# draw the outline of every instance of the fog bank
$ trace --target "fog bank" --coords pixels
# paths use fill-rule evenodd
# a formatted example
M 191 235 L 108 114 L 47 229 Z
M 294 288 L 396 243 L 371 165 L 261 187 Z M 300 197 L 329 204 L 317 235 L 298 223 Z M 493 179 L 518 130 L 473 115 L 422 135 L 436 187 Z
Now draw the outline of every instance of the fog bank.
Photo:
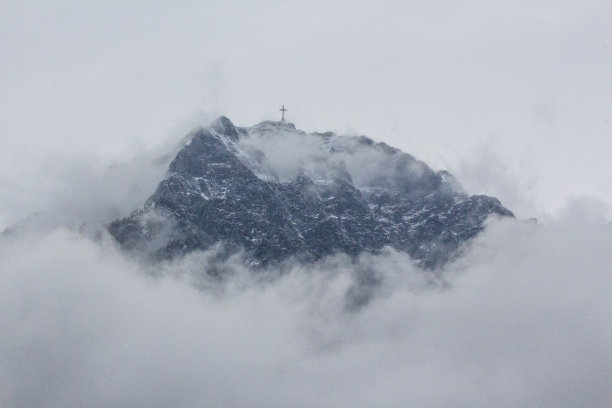
M 573 203 L 562 217 L 543 227 L 510 220 L 491 224 L 474 242 L 466 256 L 448 267 L 439 278 L 412 267 L 406 255 L 390 252 L 377 256 L 365 256 L 353 263 L 340 255 L 307 267 L 294 264 L 287 273 L 274 279 L 254 278 L 236 262 L 228 263 L 229 278 L 221 283 L 201 278 L 206 252 L 149 270 L 119 253 L 108 236 L 97 243 L 89 237 L 62 227 L 49 232 L 2 239 L 0 246 L 0 332 L 0 404 L 5 407 L 238 406 L 492 406 L 608 406 L 612 401 L 608 380 L 612 375 L 612 329 L 609 267 L 612 263 L 612 228 L 589 210 L 587 219 L 579 214 L 586 204 Z M 382 281 L 367 304 L 357 309 L 347 307 L 347 300 L 355 294 L 357 271 L 368 270 Z

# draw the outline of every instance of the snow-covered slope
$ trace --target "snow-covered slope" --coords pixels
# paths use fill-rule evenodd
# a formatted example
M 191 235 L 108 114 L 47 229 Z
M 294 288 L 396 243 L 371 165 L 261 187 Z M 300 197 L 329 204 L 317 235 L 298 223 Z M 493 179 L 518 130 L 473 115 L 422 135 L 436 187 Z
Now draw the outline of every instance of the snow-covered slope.
M 271 264 L 292 257 L 307 262 L 338 251 L 354 256 L 364 251 L 376 252 L 386 245 L 406 252 L 422 266 L 432 268 L 442 264 L 454 256 L 462 245 L 484 228 L 485 221 L 490 215 L 513 216 L 496 198 L 484 196 L 467 196 L 455 178 L 446 171 L 436 172 L 411 156 L 383 143 L 376 143 L 365 136 L 353 137 L 339 136 L 330 132 L 307 134 L 294 128 L 294 124 L 266 121 L 252 127 L 235 127 L 227 117 L 220 117 L 207 128 L 194 130 L 169 166 L 167 175 L 141 209 L 109 225 L 109 231 L 125 249 L 156 259 L 170 258 L 222 242 L 228 254 L 244 248 L 249 264 Z

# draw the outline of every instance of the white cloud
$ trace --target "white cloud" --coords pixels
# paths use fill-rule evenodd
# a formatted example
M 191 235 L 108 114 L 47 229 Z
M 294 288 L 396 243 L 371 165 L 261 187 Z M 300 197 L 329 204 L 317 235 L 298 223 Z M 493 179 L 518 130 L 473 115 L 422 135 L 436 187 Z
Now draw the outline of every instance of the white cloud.
M 328 259 L 313 266 L 293 266 L 290 272 L 276 279 L 254 279 L 235 262 L 227 266 L 232 273 L 225 283 L 201 280 L 204 253 L 162 266 L 163 275 L 156 278 L 145 274 L 142 266 L 118 254 L 109 240 L 96 243 L 87 237 L 63 228 L 47 233 L 2 241 L 0 248 L 0 330 L 4 335 L 0 351 L 0 400 L 5 407 L 132 406 L 352 406 L 356 405 L 407 406 L 608 406 L 612 398 L 607 382 L 612 374 L 612 360 L 607 350 L 612 337 L 610 277 L 612 230 L 601 218 L 586 220 L 576 216 L 585 206 L 574 206 L 561 218 L 543 227 L 514 221 L 494 223 L 477 238 L 467 256 L 447 268 L 441 280 L 412 267 L 406 255 L 391 252 L 379 257 L 365 257 L 352 264 L 344 257 Z M 356 310 L 347 309 L 347 294 L 354 288 L 357 271 L 367 270 L 383 279 L 368 304 Z
M 48 216 L 20 235 L 0 238 L 0 403 L 2 407 L 263 406 L 550 406 L 611 407 L 609 380 L 612 376 L 611 260 L 612 234 L 606 216 L 610 217 L 609 109 L 611 105 L 610 2 L 595 0 L 562 4 L 551 1 L 510 2 L 344 3 L 232 3 L 137 4 L 2 3 L 0 51 L 5 58 L 0 68 L 0 229 L 41 210 Z M 212 253 L 196 254 L 151 271 L 120 254 L 106 238 L 92 238 L 88 231 L 141 205 L 164 171 L 150 160 L 172 148 L 157 147 L 172 133 L 176 143 L 189 128 L 211 122 L 202 111 L 226 115 L 239 126 L 273 118 L 282 102 L 289 106 L 288 119 L 309 132 L 350 128 L 415 155 L 436 170 L 448 167 L 471 193 L 492 193 L 523 216 L 539 215 L 544 224 L 494 223 L 478 237 L 467 256 L 446 268 L 442 279 L 415 269 L 404 255 L 391 252 L 352 264 L 340 256 L 309 267 L 297 266 L 278 279 L 253 278 L 233 261 L 223 267 L 232 276 L 224 283 L 201 277 Z M 374 293 L 361 293 L 354 281 L 365 270 L 384 280 Z M 347 308 L 351 298 L 370 295 L 370 302 L 359 308 Z M 274 164 L 291 173 L 295 155 Z

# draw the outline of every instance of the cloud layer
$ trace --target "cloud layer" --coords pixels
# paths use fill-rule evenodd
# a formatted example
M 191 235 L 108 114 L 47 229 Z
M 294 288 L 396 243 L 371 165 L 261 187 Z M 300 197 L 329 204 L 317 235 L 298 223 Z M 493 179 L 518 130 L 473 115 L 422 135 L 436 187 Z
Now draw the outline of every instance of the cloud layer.
M 612 334 L 611 301 L 612 229 L 605 219 L 611 201 L 609 117 L 612 98 L 611 7 L 610 0 L 477 2 L 322 2 L 148 2 L 146 6 L 124 2 L 3 2 L 0 23 L 2 63 L 0 67 L 0 230 L 37 211 L 17 235 L 0 237 L 0 407 L 16 407 L 388 406 L 467 407 L 612 407 Z M 174 122 L 181 137 L 195 123 L 180 118 L 194 110 L 227 115 L 239 126 L 273 118 L 282 102 L 289 107 L 288 118 L 304 130 L 344 130 L 349 122 L 357 131 L 399 147 L 437 169 L 448 168 L 470 193 L 496 194 L 515 214 L 545 218 L 544 226 L 511 221 L 491 224 L 475 241 L 465 256 L 434 277 L 414 268 L 404 255 L 392 252 L 352 262 L 339 256 L 308 267 L 294 265 L 283 275 L 251 276 L 236 258 L 223 266 L 229 277 L 221 283 L 204 275 L 215 252 L 194 254 L 175 263 L 146 267 L 120 254 L 107 236 L 97 234 L 99 226 L 138 207 L 154 188 L 166 166 L 150 164 L 157 153 L 132 154 L 162 142 Z M 293 175 L 296 156 L 279 156 L 278 171 Z M 374 275 L 381 285 L 363 289 L 364 271 Z M 106 168 L 119 159 L 99 156 L 136 157 L 123 166 Z M 563 210 L 553 213 L 569 196 L 598 195 L 569 202 Z M 271 153 L 280 146 L 263 144 Z
M 0 405 L 8 407 L 249 406 L 492 406 L 582 406 L 605 407 L 612 403 L 608 380 L 612 375 L 612 338 L 611 301 L 612 229 L 589 210 L 587 219 L 580 215 L 586 203 L 575 203 L 562 218 L 544 227 L 511 220 L 492 224 L 474 242 L 466 256 L 435 277 L 413 267 L 405 255 L 393 252 L 354 261 L 338 256 L 308 267 L 295 265 L 283 276 L 252 275 L 232 260 L 227 266 L 228 279 L 221 282 L 204 277 L 209 253 L 195 254 L 174 263 L 147 268 L 121 255 L 107 237 L 98 240 L 62 227 L 43 234 L 31 233 L 1 240 L 0 249 L 0 333 Z M 348 307 L 361 286 L 357 285 L 364 270 L 380 279 L 381 284 L 370 291 L 370 301 L 359 309 Z

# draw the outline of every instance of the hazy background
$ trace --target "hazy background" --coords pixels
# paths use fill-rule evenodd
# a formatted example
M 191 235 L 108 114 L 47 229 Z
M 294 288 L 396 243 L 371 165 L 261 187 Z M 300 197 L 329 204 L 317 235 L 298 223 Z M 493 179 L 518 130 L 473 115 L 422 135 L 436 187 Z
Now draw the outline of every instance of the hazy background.
M 481 1 L 313 2 L 281 1 L 234 2 L 10 1 L 0 2 L 0 141 L 0 186 L 18 196 L 22 188 L 29 192 L 45 181 L 33 177 L 50 169 L 59 158 L 84 158 L 98 169 L 180 138 L 188 128 L 224 113 L 237 125 L 251 125 L 265 119 L 278 119 L 280 104 L 288 106 L 287 117 L 301 129 L 363 134 L 399 147 L 435 168 L 451 170 L 470 192 L 494 194 L 519 215 L 541 217 L 564 206 L 568 197 L 588 195 L 612 203 L 609 156 L 612 145 L 612 4 L 608 1 Z M 21 215 L 33 209 L 5 201 L 2 208 L 18 206 Z M 16 221 L 3 213 L 0 227 Z
M 23 233 L 0 239 L 0 407 L 398 406 L 467 407 L 608 407 L 612 405 L 612 318 L 612 250 L 611 205 L 612 5 L 609 1 L 511 1 L 285 2 L 62 2 L 0 2 L 0 230 L 41 210 L 49 216 L 31 219 Z M 119 253 L 109 237 L 90 238 L 92 229 L 141 205 L 166 170 L 151 160 L 172 151 L 187 131 L 223 113 L 239 126 L 279 117 L 280 104 L 288 106 L 287 118 L 303 130 L 367 135 L 403 149 L 437 169 L 450 169 L 469 192 L 495 195 L 521 218 L 539 216 L 540 225 L 510 221 L 492 223 L 461 260 L 446 267 L 439 279 L 414 268 L 405 255 L 391 252 L 352 263 L 340 256 L 307 267 L 296 265 L 282 279 L 263 285 L 232 260 L 228 266 L 231 276 L 222 286 L 200 277 L 213 253 L 200 253 L 150 270 Z M 348 314 L 345 296 L 355 290 L 355 270 L 367 268 L 384 282 L 366 307 Z

